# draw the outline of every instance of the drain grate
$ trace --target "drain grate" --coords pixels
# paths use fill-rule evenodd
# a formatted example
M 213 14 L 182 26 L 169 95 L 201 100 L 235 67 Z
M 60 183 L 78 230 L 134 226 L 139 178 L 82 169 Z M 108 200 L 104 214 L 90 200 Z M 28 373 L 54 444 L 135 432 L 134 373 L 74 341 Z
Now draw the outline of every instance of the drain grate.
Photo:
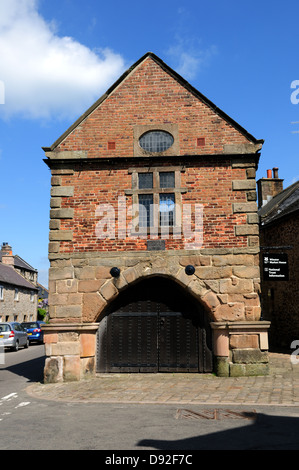
M 220 409 L 204 409 L 196 412 L 192 410 L 184 409 L 178 409 L 176 413 L 176 419 L 192 419 L 190 420 L 199 419 L 210 419 L 214 420 L 233 419 L 255 419 L 256 415 L 256 410 L 244 411 L 238 411 L 226 409 Z

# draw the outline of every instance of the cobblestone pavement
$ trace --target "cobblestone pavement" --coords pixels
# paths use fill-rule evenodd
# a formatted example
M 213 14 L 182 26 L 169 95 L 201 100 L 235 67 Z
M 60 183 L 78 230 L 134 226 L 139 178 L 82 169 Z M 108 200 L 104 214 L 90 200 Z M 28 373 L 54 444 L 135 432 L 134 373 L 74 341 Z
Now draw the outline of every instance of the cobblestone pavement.
M 28 387 L 27 392 L 37 398 L 49 400 L 75 402 L 121 403 L 168 404 L 199 404 L 262 405 L 299 406 L 299 364 L 292 364 L 290 354 L 278 353 L 270 353 L 270 372 L 268 376 L 245 377 L 217 377 L 212 374 L 164 373 L 152 374 L 98 374 L 93 378 L 77 382 L 50 384 L 34 383 Z

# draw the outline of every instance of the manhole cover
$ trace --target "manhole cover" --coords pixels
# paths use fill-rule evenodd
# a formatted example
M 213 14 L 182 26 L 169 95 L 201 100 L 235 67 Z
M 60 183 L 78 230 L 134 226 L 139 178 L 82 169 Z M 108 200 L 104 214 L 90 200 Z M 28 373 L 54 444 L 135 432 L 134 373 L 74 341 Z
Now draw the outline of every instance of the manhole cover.
M 211 419 L 215 420 L 232 419 L 254 419 L 256 416 L 256 411 L 252 410 L 244 411 L 245 410 L 240 411 L 225 409 L 204 409 L 199 411 L 195 411 L 186 409 L 178 409 L 176 413 L 176 419 Z

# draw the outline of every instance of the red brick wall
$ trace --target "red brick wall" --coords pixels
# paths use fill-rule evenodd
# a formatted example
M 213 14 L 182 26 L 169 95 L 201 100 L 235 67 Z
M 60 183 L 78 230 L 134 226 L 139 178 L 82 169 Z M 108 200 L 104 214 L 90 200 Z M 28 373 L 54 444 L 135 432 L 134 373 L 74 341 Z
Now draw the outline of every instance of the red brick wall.
M 61 230 L 73 230 L 73 242 L 61 242 L 60 252 L 83 251 L 146 250 L 146 240 L 142 239 L 137 240 L 129 237 L 125 239 L 119 239 L 117 222 L 118 214 L 118 196 L 124 196 L 124 190 L 132 187 L 132 176 L 126 169 L 99 170 L 87 170 L 75 172 L 73 176 L 66 175 L 62 177 L 62 186 L 74 185 L 74 196 L 62 198 L 62 208 L 70 207 L 74 209 L 74 219 L 61 219 Z M 181 175 L 183 187 L 190 188 L 188 192 L 182 195 L 182 204 L 190 204 L 192 214 L 194 215 L 195 204 L 203 204 L 203 248 L 230 247 L 228 248 L 247 246 L 247 236 L 235 236 L 234 228 L 235 224 L 246 224 L 246 214 L 232 214 L 232 203 L 246 201 L 246 193 L 242 191 L 232 191 L 232 180 L 245 179 L 245 170 L 240 168 L 232 169 L 228 162 L 216 161 L 212 166 L 210 162 L 203 162 L 199 168 L 191 166 L 186 167 Z M 96 224 L 103 218 L 95 214 L 98 204 L 109 203 L 115 209 L 115 239 L 96 239 Z M 166 249 L 184 249 L 185 238 L 175 239 L 170 235 L 166 242 Z M 126 196 L 127 208 L 132 204 L 132 196 Z M 132 220 L 127 212 L 127 224 Z M 192 232 L 194 229 L 194 220 L 191 226 Z
M 169 75 L 151 58 L 147 58 L 113 91 L 94 112 L 75 129 L 59 146 L 58 150 L 84 150 L 88 152 L 88 157 L 133 157 L 133 126 L 160 123 L 179 123 L 180 155 L 211 154 L 223 152 L 223 144 L 248 143 L 247 139 L 228 123 L 215 114 L 206 104 L 200 101 Z M 205 137 L 205 146 L 197 146 L 197 138 Z M 110 141 L 115 142 L 115 150 L 108 150 L 108 145 Z
M 235 236 L 234 228 L 235 224 L 246 224 L 246 214 L 233 214 L 232 204 L 238 202 L 246 202 L 246 191 L 232 191 L 232 181 L 246 179 L 246 168 L 232 168 L 230 157 L 224 155 L 217 157 L 212 155 L 223 154 L 225 144 L 250 143 L 247 139 L 229 123 L 220 117 L 208 106 L 196 97 L 165 71 L 152 58 L 147 58 L 84 120 L 61 142 L 55 151 L 86 151 L 88 158 L 117 158 L 134 156 L 134 126 L 141 125 L 173 124 L 178 126 L 179 149 L 180 165 L 185 165 L 185 170 L 181 175 L 181 186 L 190 190 L 182 195 L 182 204 L 203 204 L 203 248 L 226 247 L 247 247 L 247 236 Z M 60 230 L 73 230 L 73 241 L 60 242 L 60 252 L 119 250 L 146 250 L 146 241 L 128 238 L 124 240 L 97 239 L 95 231 L 96 225 L 100 218 L 95 215 L 98 204 L 108 203 L 114 206 L 117 220 L 117 202 L 119 196 L 124 196 L 124 190 L 132 188 L 132 175 L 127 171 L 135 162 L 125 163 L 122 159 L 122 164 L 104 167 L 95 162 L 87 169 L 75 164 L 74 175 L 61 175 L 61 186 L 74 186 L 74 196 L 62 198 L 61 208 L 70 207 L 74 208 L 74 219 L 61 219 Z M 166 242 L 166 249 L 184 249 L 184 238 L 175 239 L 171 236 Z M 203 157 L 192 163 L 193 155 L 211 155 L 210 159 Z M 165 156 L 163 161 L 167 165 L 176 165 L 173 161 Z M 205 145 L 197 146 L 197 139 L 205 137 Z M 115 150 L 107 150 L 110 141 L 115 142 Z M 132 197 L 127 195 L 127 205 L 132 204 Z

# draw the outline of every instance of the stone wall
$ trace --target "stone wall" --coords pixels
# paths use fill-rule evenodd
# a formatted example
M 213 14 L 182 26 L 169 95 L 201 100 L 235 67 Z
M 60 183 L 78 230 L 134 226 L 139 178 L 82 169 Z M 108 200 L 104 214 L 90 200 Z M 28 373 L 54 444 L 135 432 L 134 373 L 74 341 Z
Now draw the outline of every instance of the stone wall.
M 267 372 L 267 342 L 265 338 L 261 341 L 259 332 L 265 332 L 268 326 L 259 321 L 261 312 L 259 296 L 259 257 L 257 248 L 205 249 L 193 251 L 98 253 L 51 255 L 50 282 L 50 325 L 45 327 L 46 353 L 48 357 L 45 372 L 45 380 L 61 380 L 72 377 L 80 378 L 86 374 L 94 373 L 96 352 L 95 335 L 99 323 L 105 314 L 105 309 L 114 298 L 125 288 L 151 276 L 166 276 L 182 286 L 204 306 L 207 316 L 214 326 L 214 351 L 217 370 L 220 376 L 225 370 L 227 375 L 249 375 Z M 218 325 L 232 325 L 225 334 L 231 337 L 225 350 L 219 347 Z M 116 278 L 112 277 L 110 272 L 112 267 L 120 268 L 120 275 Z M 185 269 L 189 265 L 196 267 L 193 275 L 187 275 Z M 69 332 L 51 333 L 60 326 L 62 330 L 67 329 Z M 84 328 L 90 329 L 88 338 L 83 335 Z M 88 345 L 88 355 L 82 348 L 83 343 Z M 237 334 L 234 329 L 238 325 Z M 234 336 L 229 334 L 234 330 Z
M 37 312 L 37 295 L 36 291 L 32 291 L 33 293 L 33 298 L 31 295 L 31 290 L 20 287 L 17 287 L 18 291 L 18 300 L 14 300 L 15 298 L 15 287 L 10 285 L 2 284 L 4 289 L 3 292 L 3 300 L 0 300 L 0 321 L 15 321 L 19 322 L 32 320 L 36 320 Z

